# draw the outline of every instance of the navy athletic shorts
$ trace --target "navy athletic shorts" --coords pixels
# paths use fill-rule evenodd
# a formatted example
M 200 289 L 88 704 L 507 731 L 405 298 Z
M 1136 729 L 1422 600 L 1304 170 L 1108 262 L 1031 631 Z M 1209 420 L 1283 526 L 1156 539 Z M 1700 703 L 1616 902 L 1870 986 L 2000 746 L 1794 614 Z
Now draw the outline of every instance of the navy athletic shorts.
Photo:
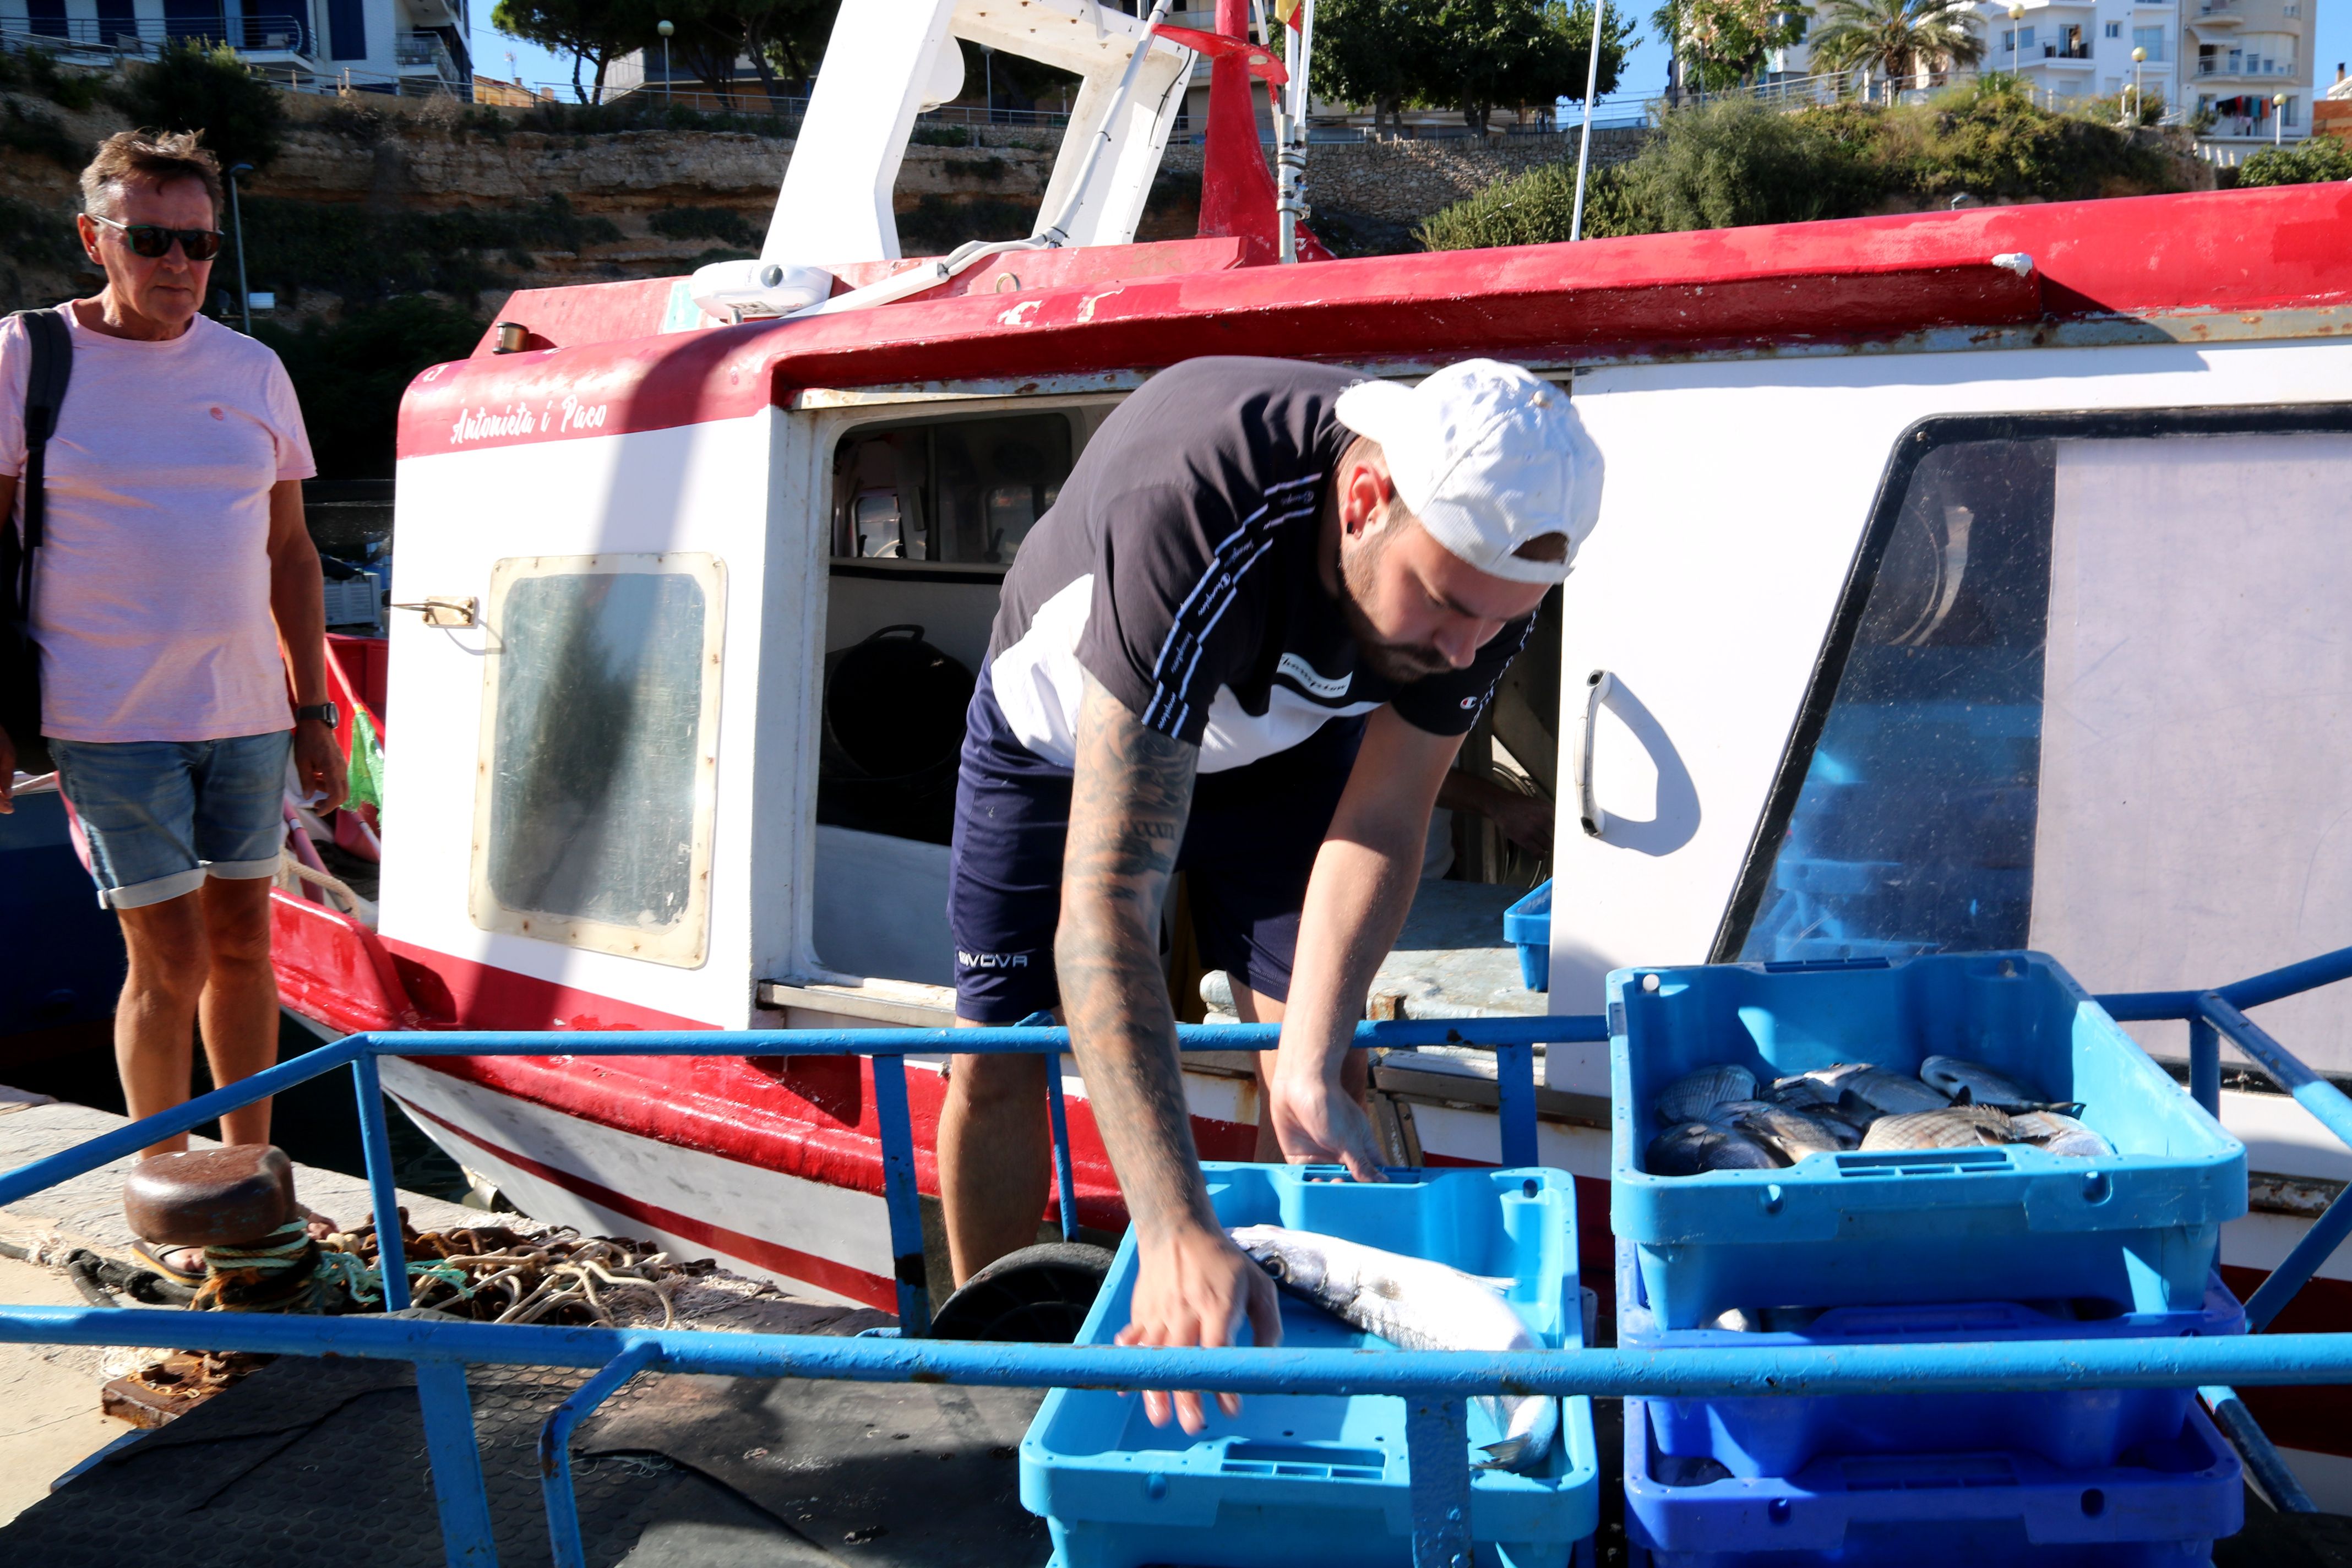
M 1072 773 L 1031 753 L 1008 727 L 984 668 L 971 703 L 957 790 L 949 885 L 949 923 L 956 949 L 957 1015 L 974 1023 L 1009 1025 L 1060 1002 L 1053 958 L 1071 798 Z M 1177 868 L 1184 873 L 1192 924 L 1202 961 L 1262 995 L 1286 1000 L 1307 879 L 1361 742 L 1363 719 L 1329 721 L 1305 743 L 1243 768 L 1200 775 Z

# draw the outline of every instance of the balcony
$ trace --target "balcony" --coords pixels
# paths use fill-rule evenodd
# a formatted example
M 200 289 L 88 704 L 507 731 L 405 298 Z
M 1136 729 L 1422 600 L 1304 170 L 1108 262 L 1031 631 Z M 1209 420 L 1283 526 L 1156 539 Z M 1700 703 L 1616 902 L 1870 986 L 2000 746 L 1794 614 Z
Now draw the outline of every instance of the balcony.
M 445 41 L 437 33 L 427 31 L 409 31 L 396 34 L 393 42 L 396 70 L 404 78 L 431 75 L 455 90 L 463 79 Z
M 167 42 L 190 41 L 228 44 L 243 55 L 265 63 L 298 59 L 307 62 L 315 43 L 305 19 L 291 16 L 227 16 L 217 13 L 208 16 L 162 18 L 110 19 L 86 16 L 36 16 L 24 23 L 2 23 L 9 47 L 30 44 L 69 56 L 84 53 L 109 56 L 152 54 Z
M 2194 23 L 2201 28 L 2236 27 L 2244 21 L 2243 0 L 2199 0 Z

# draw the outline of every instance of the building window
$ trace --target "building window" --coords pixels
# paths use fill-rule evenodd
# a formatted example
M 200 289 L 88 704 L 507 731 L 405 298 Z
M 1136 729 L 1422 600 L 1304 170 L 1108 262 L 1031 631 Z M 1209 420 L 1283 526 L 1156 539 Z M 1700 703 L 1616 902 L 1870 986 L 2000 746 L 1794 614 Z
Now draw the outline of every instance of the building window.
M 2104 37 L 2110 38 L 2119 38 L 2122 35 L 2122 23 L 2116 21 L 2107 21 L 2104 26 Z
M 2001 36 L 2000 47 L 2006 53 L 2018 47 L 2015 29 L 2003 29 Z
M 2284 126 L 2292 127 L 2298 126 L 2299 101 L 2296 98 L 2289 96 L 2282 109 L 2282 119 Z
M 2029 26 L 2019 29 L 2019 48 L 2029 50 L 2035 47 L 2035 28 Z
M 2161 26 L 2135 27 L 2132 34 L 2134 46 L 2145 51 L 2147 63 L 2162 62 L 2168 58 L 2165 29 Z

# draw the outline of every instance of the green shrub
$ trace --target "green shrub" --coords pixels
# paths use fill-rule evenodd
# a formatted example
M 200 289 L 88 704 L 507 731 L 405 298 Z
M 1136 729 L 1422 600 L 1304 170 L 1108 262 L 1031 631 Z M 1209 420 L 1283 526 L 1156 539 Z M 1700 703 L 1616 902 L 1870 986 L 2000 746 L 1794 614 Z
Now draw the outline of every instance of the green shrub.
M 918 122 L 912 129 L 909 139 L 912 144 L 945 147 L 964 147 L 971 144 L 971 134 L 969 129 L 961 125 Z
M 1511 180 L 1502 181 L 1432 216 L 1413 231 L 1424 249 L 1441 250 L 1549 243 L 1570 237 L 1576 167 L 1572 162 L 1540 166 Z M 1625 195 L 1622 165 L 1593 170 L 1588 183 L 1584 234 L 1594 238 L 1649 230 L 1634 224 Z
M 486 289 L 512 286 L 513 279 L 493 270 L 482 258 L 494 254 L 520 270 L 530 267 L 530 250 L 580 251 L 592 245 L 618 241 L 622 232 L 606 218 L 579 216 L 561 192 L 534 205 L 492 211 L 464 209 L 440 213 L 374 212 L 363 207 L 249 196 L 242 208 L 251 286 L 291 294 L 305 288 L 332 292 L 355 304 L 372 304 L 403 294 L 432 291 L 470 298 Z
M 1894 207 L 1927 205 L 1964 192 L 1982 200 L 2074 199 L 2189 188 L 2189 163 L 2110 124 L 2040 109 L 2007 77 L 1993 74 L 1923 104 L 1889 107 L 1851 102 L 1785 111 L 1741 100 L 1697 106 L 1668 113 L 1658 133 L 1631 163 L 1594 172 L 1588 192 L 1584 233 L 1591 237 L 1863 216 Z M 1420 238 L 1431 249 L 1540 243 L 1568 238 L 1575 166 L 1569 162 L 1530 171 L 1444 209 L 1420 226 Z
M 247 69 L 236 51 L 225 45 L 208 46 L 197 40 L 175 40 L 166 44 L 153 61 L 133 64 L 106 95 L 136 124 L 168 131 L 198 130 L 225 169 L 242 161 L 265 170 L 280 151 L 286 117 L 278 90 Z
M 413 377 L 428 365 L 467 356 L 483 333 L 486 323 L 461 309 L 425 297 L 409 296 L 370 308 L 349 310 L 334 325 L 312 319 L 297 331 L 271 322 L 256 322 L 255 335 L 280 354 L 297 392 L 321 478 L 336 479 L 389 478 L 393 476 L 397 412 L 401 396 Z
M 2282 185 L 2352 179 L 2352 147 L 2331 137 L 2315 137 L 2293 146 L 2264 149 L 2248 157 L 2236 172 L 2236 184 L 2241 187 Z
M 1836 125 L 1809 112 L 1789 113 L 1734 99 L 1674 115 L 1665 133 L 1623 168 L 1624 196 L 1643 227 L 1670 231 L 1813 220 L 1864 211 L 1884 194 L 1885 176 Z
M 700 206 L 695 207 L 670 207 L 656 211 L 648 216 L 647 226 L 655 234 L 677 239 L 709 238 L 738 247 L 757 247 L 761 235 L 743 215 L 730 208 Z

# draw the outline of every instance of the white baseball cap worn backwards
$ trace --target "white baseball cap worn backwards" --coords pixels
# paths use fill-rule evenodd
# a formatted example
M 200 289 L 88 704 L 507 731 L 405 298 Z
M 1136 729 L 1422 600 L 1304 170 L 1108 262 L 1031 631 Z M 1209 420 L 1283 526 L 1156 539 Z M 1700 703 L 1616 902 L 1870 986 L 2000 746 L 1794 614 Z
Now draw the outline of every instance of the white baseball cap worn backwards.
M 1442 546 L 1472 567 L 1505 580 L 1547 584 L 1564 580 L 1597 519 L 1603 462 L 1564 392 L 1517 365 L 1479 358 L 1447 366 L 1412 386 L 1370 379 L 1346 389 L 1336 401 L 1335 415 L 1351 430 L 1380 444 L 1399 498 Z M 1568 548 L 1559 561 L 1533 560 L 1516 552 L 1544 535 L 1563 535 Z

